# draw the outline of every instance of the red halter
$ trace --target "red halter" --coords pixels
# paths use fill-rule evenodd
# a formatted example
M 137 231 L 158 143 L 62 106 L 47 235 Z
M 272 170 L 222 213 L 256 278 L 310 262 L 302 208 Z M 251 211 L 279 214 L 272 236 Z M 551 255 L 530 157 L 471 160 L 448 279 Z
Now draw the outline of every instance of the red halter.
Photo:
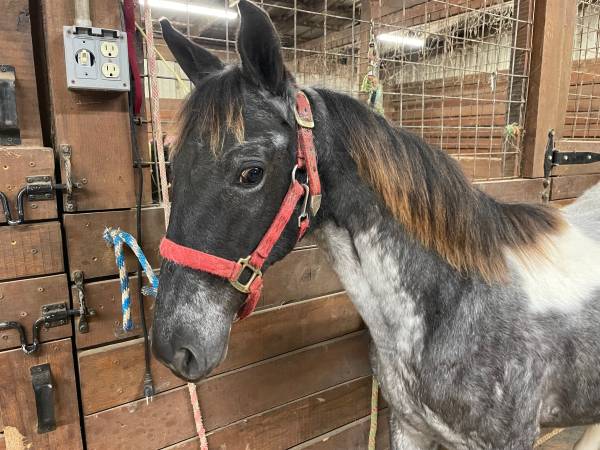
M 306 96 L 302 91 L 297 91 L 295 115 L 298 126 L 297 157 L 296 165 L 292 171 L 291 184 L 279 210 L 268 230 L 256 248 L 250 255 L 235 262 L 178 244 L 165 237 L 161 242 L 160 251 L 162 257 L 180 265 L 228 279 L 233 287 L 243 293 L 248 294 L 245 302 L 238 313 L 238 320 L 245 318 L 253 312 L 259 300 L 263 284 L 261 268 L 290 220 L 298 203 L 303 199 L 301 212 L 298 218 L 299 241 L 309 228 L 309 215 L 306 208 L 310 205 L 310 212 L 314 216 L 319 209 L 321 200 L 321 190 L 312 130 L 314 124 L 310 104 Z M 296 178 L 296 169 L 305 169 L 308 177 L 308 185 L 300 183 Z M 240 277 L 247 269 L 252 273 L 245 283 L 240 282 Z

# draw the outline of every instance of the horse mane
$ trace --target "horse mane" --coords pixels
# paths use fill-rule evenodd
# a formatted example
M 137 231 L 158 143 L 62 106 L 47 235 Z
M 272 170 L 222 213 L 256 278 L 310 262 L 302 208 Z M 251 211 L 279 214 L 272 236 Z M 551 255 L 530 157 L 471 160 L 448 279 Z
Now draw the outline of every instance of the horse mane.
M 411 235 L 425 247 L 438 253 L 450 266 L 463 273 L 479 273 L 487 283 L 507 280 L 507 266 L 504 250 L 511 250 L 525 259 L 535 256 L 544 256 L 544 247 L 549 235 L 560 230 L 563 222 L 556 210 L 536 205 L 524 204 L 508 204 L 496 201 L 474 187 L 465 176 L 456 161 L 445 152 L 432 148 L 418 137 L 402 129 L 395 129 L 381 116 L 375 113 L 354 98 L 324 89 L 316 89 L 323 99 L 332 118 L 333 135 L 342 147 L 347 149 L 355 162 L 360 176 L 378 193 L 392 215 Z
M 183 104 L 178 114 L 179 129 L 177 131 L 177 139 L 173 147 L 172 156 L 177 153 L 180 148 L 189 138 L 198 134 L 203 141 L 207 142 L 214 155 L 218 155 L 222 149 L 226 136 L 230 135 L 240 144 L 244 139 L 243 101 L 242 88 L 242 76 L 240 67 L 232 65 L 205 78 L 192 90 Z

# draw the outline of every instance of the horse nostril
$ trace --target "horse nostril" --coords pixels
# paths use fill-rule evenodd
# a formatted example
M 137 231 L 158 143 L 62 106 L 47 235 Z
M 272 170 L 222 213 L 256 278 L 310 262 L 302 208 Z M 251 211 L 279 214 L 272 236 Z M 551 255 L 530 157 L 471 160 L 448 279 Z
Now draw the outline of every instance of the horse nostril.
M 177 372 L 183 376 L 188 379 L 194 379 L 199 378 L 200 374 L 200 367 L 197 359 L 195 355 L 188 347 L 183 347 L 176 351 L 173 357 L 172 364 L 174 368 Z

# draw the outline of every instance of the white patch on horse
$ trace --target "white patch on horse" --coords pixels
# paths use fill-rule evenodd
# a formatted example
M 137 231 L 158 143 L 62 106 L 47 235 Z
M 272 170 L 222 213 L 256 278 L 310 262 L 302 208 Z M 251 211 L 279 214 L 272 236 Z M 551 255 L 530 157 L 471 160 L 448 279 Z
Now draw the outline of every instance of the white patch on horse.
M 374 370 L 390 404 L 397 408 L 398 420 L 405 427 L 433 430 L 435 435 L 442 436 L 457 449 L 473 448 L 474 438 L 464 437 L 456 433 L 432 410 L 420 402 L 416 402 L 412 388 L 417 381 L 411 365 L 420 360 L 423 348 L 424 328 L 423 317 L 417 314 L 416 301 L 406 290 L 400 277 L 400 262 L 397 244 L 390 240 L 382 240 L 376 228 L 356 235 L 353 240 L 348 231 L 329 223 L 322 228 L 333 266 L 357 309 L 368 327 L 374 343 L 377 359 Z
M 568 228 L 562 233 L 547 237 L 543 248 L 544 256 L 527 255 L 523 258 L 510 249 L 506 253 L 507 259 L 528 298 L 531 311 L 538 312 L 552 311 L 573 312 L 578 310 L 600 290 L 600 242 L 594 240 L 583 234 L 578 227 L 568 224 Z

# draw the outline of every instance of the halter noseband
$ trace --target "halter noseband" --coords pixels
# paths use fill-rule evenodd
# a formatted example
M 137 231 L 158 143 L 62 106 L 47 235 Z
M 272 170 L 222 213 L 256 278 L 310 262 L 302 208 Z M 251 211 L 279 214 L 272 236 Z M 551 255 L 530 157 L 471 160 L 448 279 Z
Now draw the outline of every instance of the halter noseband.
M 269 228 L 254 251 L 248 256 L 240 259 L 236 262 L 216 256 L 175 243 L 166 237 L 161 241 L 160 250 L 162 257 L 175 263 L 196 270 L 202 271 L 228 280 L 234 288 L 248 295 L 238 314 L 238 320 L 245 318 L 253 312 L 259 300 L 263 284 L 262 267 L 292 216 L 297 205 L 302 199 L 301 211 L 298 219 L 299 241 L 309 228 L 309 214 L 306 208 L 310 208 L 310 212 L 314 217 L 320 208 L 321 198 L 321 189 L 312 130 L 314 124 L 310 104 L 307 97 L 301 90 L 296 93 L 296 103 L 295 116 L 297 124 L 297 147 L 296 164 L 292 170 L 290 186 L 278 212 Z M 309 185 L 299 182 L 296 178 L 297 169 L 305 169 Z M 250 276 L 245 282 L 239 281 L 242 274 L 250 270 Z

